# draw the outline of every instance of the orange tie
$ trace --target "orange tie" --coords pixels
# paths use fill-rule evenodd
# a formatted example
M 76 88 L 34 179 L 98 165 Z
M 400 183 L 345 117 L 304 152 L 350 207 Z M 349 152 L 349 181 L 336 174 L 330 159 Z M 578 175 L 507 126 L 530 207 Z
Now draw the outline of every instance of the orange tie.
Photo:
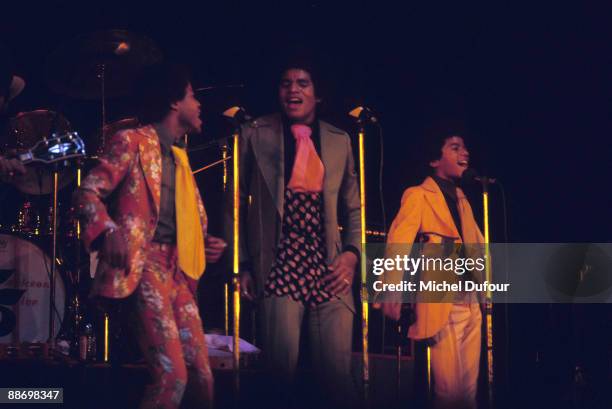
M 291 126 L 291 131 L 296 141 L 296 151 L 292 174 L 287 187 L 295 191 L 302 192 L 322 192 L 324 173 L 324 166 L 317 153 L 311 138 L 312 129 L 306 125 L 296 124 Z

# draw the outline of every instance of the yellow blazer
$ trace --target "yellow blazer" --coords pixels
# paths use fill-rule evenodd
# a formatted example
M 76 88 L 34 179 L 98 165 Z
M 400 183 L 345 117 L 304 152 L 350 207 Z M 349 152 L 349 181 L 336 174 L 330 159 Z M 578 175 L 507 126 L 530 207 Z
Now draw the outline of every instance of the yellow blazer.
M 442 237 L 452 238 L 455 243 L 462 243 L 462 236 L 465 243 L 470 244 L 484 243 L 484 238 L 474 218 L 471 207 L 462 190 L 457 188 L 458 207 L 462 226 L 462 235 L 459 234 L 443 194 L 438 185 L 431 177 L 427 177 L 421 185 L 408 188 L 402 196 L 401 207 L 392 224 L 387 239 L 387 243 L 395 245 L 387 247 L 386 257 L 394 257 L 400 248 L 403 254 L 410 254 L 411 246 L 418 234 L 428 234 L 430 238 L 429 243 L 441 242 Z M 441 330 L 447 322 L 452 305 L 452 303 L 419 303 L 415 305 L 416 321 L 409 327 L 408 336 L 414 339 L 423 339 L 431 337 Z M 385 281 L 392 282 L 400 282 L 403 276 L 403 271 L 396 271 L 385 274 Z M 401 243 L 407 246 L 398 246 Z

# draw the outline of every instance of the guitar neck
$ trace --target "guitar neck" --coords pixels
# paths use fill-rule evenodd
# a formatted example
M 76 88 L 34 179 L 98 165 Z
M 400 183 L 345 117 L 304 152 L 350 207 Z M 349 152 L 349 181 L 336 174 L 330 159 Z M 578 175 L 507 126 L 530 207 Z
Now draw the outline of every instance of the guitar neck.
M 26 165 L 36 161 L 36 160 L 31 150 L 26 151 L 28 152 L 24 152 L 17 155 L 17 159 L 21 161 L 22 164 Z

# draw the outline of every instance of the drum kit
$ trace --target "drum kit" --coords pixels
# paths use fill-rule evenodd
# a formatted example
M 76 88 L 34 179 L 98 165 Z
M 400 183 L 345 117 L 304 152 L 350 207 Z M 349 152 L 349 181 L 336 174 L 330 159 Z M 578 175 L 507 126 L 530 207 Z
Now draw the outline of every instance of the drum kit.
M 100 101 L 101 125 L 97 133 L 87 140 L 87 155 L 84 142 L 61 112 L 44 109 L 21 113 L 8 121 L 8 128 L 0 134 L 0 150 L 21 160 L 26 169 L 26 173 L 1 180 L 3 186 L 13 185 L 22 200 L 16 205 L 19 209 L 8 223 L 0 226 L 0 344 L 52 342 L 58 337 L 70 341 L 78 339 L 83 313 L 80 298 L 84 294 L 80 279 L 90 279 L 89 268 L 79 245 L 80 226 L 69 206 L 59 201 L 60 193 L 75 189 L 80 183 L 82 171 L 91 167 L 104 145 L 104 141 L 119 130 L 137 126 L 137 118 L 127 118 L 107 124 L 106 111 L 107 98 L 126 96 L 131 92 L 131 84 L 140 69 L 161 60 L 162 56 L 158 47 L 149 38 L 122 30 L 108 30 L 78 37 L 62 45 L 48 57 L 45 70 L 46 82 L 50 89 L 62 96 L 73 99 Z M 8 209 L 10 200 L 3 204 L 3 214 L 17 209 Z

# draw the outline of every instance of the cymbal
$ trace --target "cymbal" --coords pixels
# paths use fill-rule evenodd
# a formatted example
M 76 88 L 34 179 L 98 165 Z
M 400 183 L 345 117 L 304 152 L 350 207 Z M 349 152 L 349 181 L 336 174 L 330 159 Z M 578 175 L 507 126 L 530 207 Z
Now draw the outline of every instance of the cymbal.
M 122 30 L 113 29 L 91 33 L 76 38 L 63 44 L 48 57 L 45 68 L 46 80 L 50 88 L 59 94 L 78 99 L 93 100 L 102 98 L 102 75 L 104 76 L 105 90 L 105 97 L 125 96 L 129 93 L 136 75 L 143 67 L 161 61 L 162 53 L 149 37 Z
M 93 137 L 88 139 L 87 144 L 87 150 L 89 154 L 95 155 L 99 155 L 103 148 L 102 144 L 110 139 L 113 135 L 122 130 L 133 128 L 137 128 L 140 124 L 138 118 L 134 117 L 127 117 L 107 124 L 101 129 L 98 130 Z
M 37 142 L 50 136 L 54 133 L 61 134 L 71 131 L 71 125 L 62 114 L 47 110 L 42 109 L 33 111 L 21 113 L 9 120 L 9 128 L 1 143 L 2 149 L 9 152 L 14 151 L 20 153 L 30 148 Z M 22 175 L 15 175 L 5 181 L 12 184 L 23 193 L 34 195 L 50 194 L 53 190 L 53 170 L 44 164 L 34 163 L 26 165 L 26 173 Z M 59 189 L 63 188 L 75 178 L 75 170 L 61 165 L 59 169 Z

